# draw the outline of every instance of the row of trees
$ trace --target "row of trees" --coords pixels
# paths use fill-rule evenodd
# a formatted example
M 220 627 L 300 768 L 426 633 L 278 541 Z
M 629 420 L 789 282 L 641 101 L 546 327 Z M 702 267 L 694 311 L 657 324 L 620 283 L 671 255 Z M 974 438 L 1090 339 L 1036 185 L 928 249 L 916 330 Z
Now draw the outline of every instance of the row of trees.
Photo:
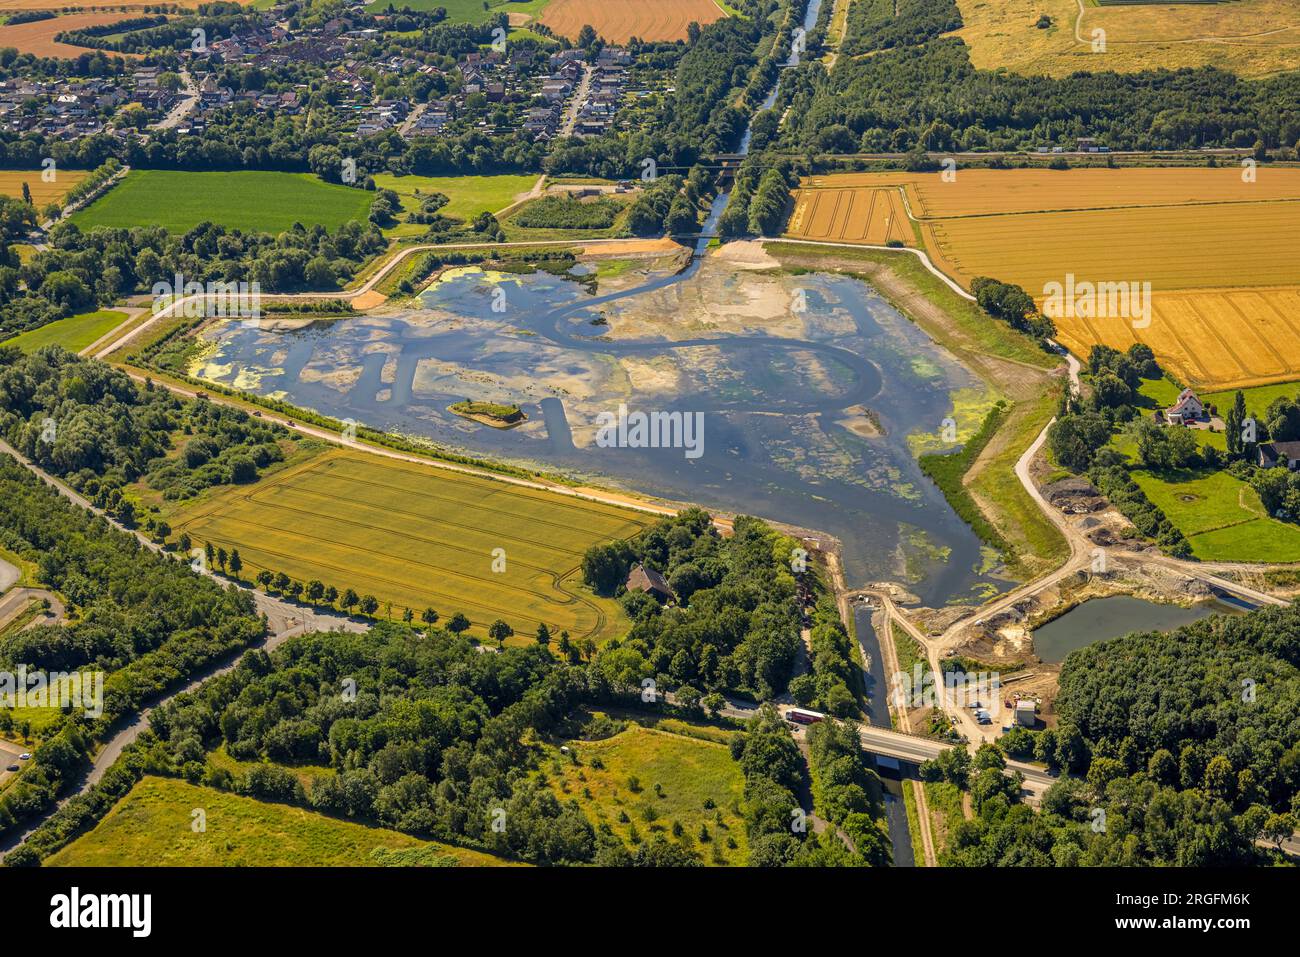
M 74 708 L 63 712 L 41 732 L 43 740 L 23 774 L 0 795 L 0 833 L 44 811 L 85 763 L 95 740 L 123 716 L 138 711 L 145 701 L 258 640 L 265 630 L 248 595 L 195 575 L 180 564 L 140 548 L 134 537 L 113 529 L 108 523 L 62 498 L 9 457 L 0 457 L 0 545 L 37 565 L 39 581 L 64 596 L 73 623 L 62 625 L 38 625 L 9 638 L 0 650 L 0 665 L 11 672 L 23 665 L 30 671 L 105 670 L 103 712 L 96 717 Z
M 0 433 L 19 451 L 47 471 L 62 478 L 100 507 L 117 513 L 129 504 L 124 495 L 127 486 L 140 480 L 168 500 L 184 500 L 211 486 L 255 481 L 263 469 L 285 458 L 281 446 L 302 441 L 298 435 L 239 409 L 201 400 L 184 400 L 150 383 L 138 385 L 118 369 L 50 346 L 25 355 L 15 347 L 0 347 Z M 132 524 L 136 516 L 133 507 L 127 516 Z M 168 455 L 179 446 L 179 455 Z
M 0 306 L 4 306 L 0 336 L 11 335 L 101 304 L 111 304 L 127 294 L 150 292 L 156 283 L 172 283 L 178 274 L 186 282 L 257 283 L 263 292 L 286 292 L 306 288 L 323 291 L 336 288 L 388 245 L 378 225 L 349 221 L 332 233 L 319 225 L 308 228 L 298 224 L 280 234 L 248 233 L 205 222 L 182 234 L 170 233 L 161 226 L 124 228 L 99 227 L 85 232 L 68 220 L 50 229 L 50 246 L 19 266 L 15 255 L 0 242 Z
M 1020 286 L 995 280 L 988 277 L 975 277 L 971 283 L 971 291 L 980 306 L 990 315 L 1005 322 L 1013 328 L 1029 335 L 1040 343 L 1056 334 L 1055 325 L 1049 317 L 1041 313 L 1032 297 Z

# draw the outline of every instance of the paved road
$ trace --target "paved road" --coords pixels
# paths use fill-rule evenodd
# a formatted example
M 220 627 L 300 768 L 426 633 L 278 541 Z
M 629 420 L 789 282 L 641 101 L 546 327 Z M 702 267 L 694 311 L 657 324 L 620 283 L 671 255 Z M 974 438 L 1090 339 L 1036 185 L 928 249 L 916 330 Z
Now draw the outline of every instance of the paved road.
M 942 752 L 961 745 L 868 725 L 859 725 L 859 735 L 864 749 L 872 753 L 895 758 L 901 761 L 918 764 L 923 761 L 937 758 Z M 1047 771 L 1021 762 L 1007 760 L 1008 772 L 1019 771 L 1024 777 L 1024 789 L 1035 804 L 1041 797 L 1043 792 L 1058 780 Z M 737 699 L 728 699 L 727 706 L 720 710 L 722 715 L 742 720 L 748 720 L 754 717 L 759 705 Z M 795 728 L 796 735 L 803 735 L 805 728 Z
M 626 243 L 627 239 L 593 239 L 576 243 L 572 240 L 526 241 L 499 243 L 421 244 L 400 249 L 360 286 L 354 289 L 325 292 L 263 294 L 263 300 L 276 302 L 293 301 L 348 300 L 357 299 L 371 292 L 390 272 L 411 255 L 436 250 L 492 250 L 502 248 L 533 248 L 587 246 Z M 102 360 L 112 353 L 124 347 L 181 310 L 210 298 L 207 294 L 196 294 L 173 301 L 124 336 L 105 343 L 93 354 L 94 358 Z M 539 185 L 545 177 L 539 177 Z
M 226 585 L 232 584 L 252 594 L 257 611 L 266 616 L 270 635 L 255 647 L 271 651 L 292 637 L 310 631 L 333 630 L 359 632 L 368 631 L 369 624 L 337 614 L 310 609 L 278 599 L 205 571 L 206 575 Z M 82 777 L 56 806 L 60 807 L 71 797 L 82 792 L 99 781 L 126 746 L 135 741 L 147 726 L 147 717 L 153 709 L 180 694 L 195 689 L 205 680 L 233 669 L 246 652 L 239 652 L 226 662 L 214 665 L 196 675 L 185 687 L 172 691 L 133 717 L 126 719 L 103 745 Z M 156 553 L 161 553 L 164 549 L 140 533 L 125 527 L 69 487 L 34 464 L 0 439 L 0 451 L 14 458 L 71 502 L 104 518 L 121 531 L 134 535 L 143 546 Z M 17 846 L 50 815 L 46 814 L 21 834 L 12 835 L 0 844 L 0 856 Z
M 182 70 L 180 76 L 183 86 L 183 90 L 178 101 L 163 119 L 150 127 L 155 130 L 165 130 L 173 128 L 196 107 L 199 101 L 199 90 L 192 77 L 187 70 Z
M 65 607 L 58 595 L 45 589 L 18 587 L 6 592 L 0 599 L 0 630 L 25 611 L 31 602 L 45 600 L 49 602 L 49 609 L 43 611 L 24 626 L 24 630 L 43 624 L 56 624 L 64 620 L 66 613 Z
M 875 245 L 780 238 L 767 239 L 761 238 L 756 241 L 764 246 L 773 243 L 834 249 L 838 248 L 860 250 L 884 251 L 894 253 L 910 254 L 918 258 L 925 268 L 956 294 L 969 301 L 976 301 L 972 295 L 945 273 L 935 266 L 925 251 L 914 247 L 894 247 Z
M 15 566 L 0 557 L 0 593 L 1 595 L 17 582 L 20 576 L 20 570 Z
M 582 75 L 577 88 L 570 101 L 566 106 L 560 129 L 560 136 L 568 138 L 572 136 L 582 106 L 588 98 L 594 68 L 585 62 L 582 66 Z
M 0 785 L 4 784 L 12 777 L 16 776 L 19 772 L 7 770 L 12 765 L 18 765 L 20 769 L 23 763 L 19 756 L 28 751 L 27 747 L 15 742 L 0 739 Z

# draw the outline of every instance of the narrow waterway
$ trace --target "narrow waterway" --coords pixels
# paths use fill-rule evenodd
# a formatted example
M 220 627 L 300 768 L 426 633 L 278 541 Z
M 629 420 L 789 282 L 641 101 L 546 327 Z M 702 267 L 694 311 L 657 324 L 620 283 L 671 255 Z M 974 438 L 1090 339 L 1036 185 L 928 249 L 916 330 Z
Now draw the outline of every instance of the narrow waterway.
M 592 295 L 574 276 L 496 274 L 475 268 L 451 270 L 430 287 L 413 309 L 340 321 L 260 328 L 234 323 L 209 328 L 205 353 L 192 370 L 198 376 L 379 429 L 430 439 L 447 448 L 714 509 L 747 513 L 835 535 L 843 545 L 843 564 L 850 584 L 902 579 L 929 605 L 982 597 L 1000 584 L 980 542 L 916 465 L 916 442 L 939 431 L 961 396 L 983 395 L 985 386 L 864 283 L 836 275 L 801 276 L 794 289 L 792 277 L 726 274 L 705 255 L 730 195 L 724 190 L 714 199 L 688 266 L 616 292 Z M 699 449 L 598 446 L 592 421 L 620 406 L 698 416 L 707 437 Z M 769 295 L 783 296 L 782 317 L 763 327 L 740 320 L 725 333 L 669 334 L 664 324 L 693 304 L 701 313 L 751 315 L 755 291 L 766 286 Z M 869 616 L 858 612 L 857 625 L 866 652 L 871 724 L 890 727 L 881 655 Z M 467 398 L 521 405 L 529 419 L 508 431 L 477 426 L 448 412 L 449 405 Z M 884 777 L 886 815 L 896 865 L 915 864 L 898 780 Z M 793 291 L 807 304 L 795 326 L 781 326 Z M 810 0 L 802 24 L 808 34 L 815 28 L 822 0 Z M 644 334 L 610 333 L 621 320 Z M 637 326 L 639 308 L 661 319 Z M 749 152 L 750 128 L 739 143 L 739 153 Z M 780 75 L 763 106 L 776 102 Z
M 854 609 L 854 622 L 858 640 L 864 654 L 864 679 L 868 721 L 872 726 L 890 729 L 892 725 L 888 705 L 888 681 L 883 669 L 883 659 L 878 637 L 872 623 L 872 608 L 859 605 Z M 876 761 L 876 768 L 881 777 L 887 827 L 893 850 L 894 866 L 905 867 L 916 866 L 906 809 L 902 789 L 904 785 L 898 771 L 882 767 Z

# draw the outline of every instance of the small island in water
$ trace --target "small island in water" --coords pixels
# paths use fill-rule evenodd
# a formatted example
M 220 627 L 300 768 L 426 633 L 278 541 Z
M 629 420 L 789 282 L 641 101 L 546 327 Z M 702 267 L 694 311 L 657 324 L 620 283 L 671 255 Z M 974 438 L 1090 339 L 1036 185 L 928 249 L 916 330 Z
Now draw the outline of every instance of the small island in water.
M 465 400 L 447 407 L 450 412 L 495 428 L 504 429 L 512 428 L 527 420 L 527 416 L 518 405 L 506 405 L 477 401 Z

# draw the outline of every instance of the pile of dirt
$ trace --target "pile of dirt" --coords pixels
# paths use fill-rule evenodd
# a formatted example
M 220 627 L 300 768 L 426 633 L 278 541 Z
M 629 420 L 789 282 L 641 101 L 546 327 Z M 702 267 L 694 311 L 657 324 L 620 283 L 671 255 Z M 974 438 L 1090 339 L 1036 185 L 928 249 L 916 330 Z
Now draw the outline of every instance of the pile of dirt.
M 1068 477 L 1049 484 L 1042 489 L 1043 495 L 1055 507 L 1067 514 L 1087 514 L 1099 511 L 1107 507 L 1107 501 L 1088 479 L 1081 477 Z

